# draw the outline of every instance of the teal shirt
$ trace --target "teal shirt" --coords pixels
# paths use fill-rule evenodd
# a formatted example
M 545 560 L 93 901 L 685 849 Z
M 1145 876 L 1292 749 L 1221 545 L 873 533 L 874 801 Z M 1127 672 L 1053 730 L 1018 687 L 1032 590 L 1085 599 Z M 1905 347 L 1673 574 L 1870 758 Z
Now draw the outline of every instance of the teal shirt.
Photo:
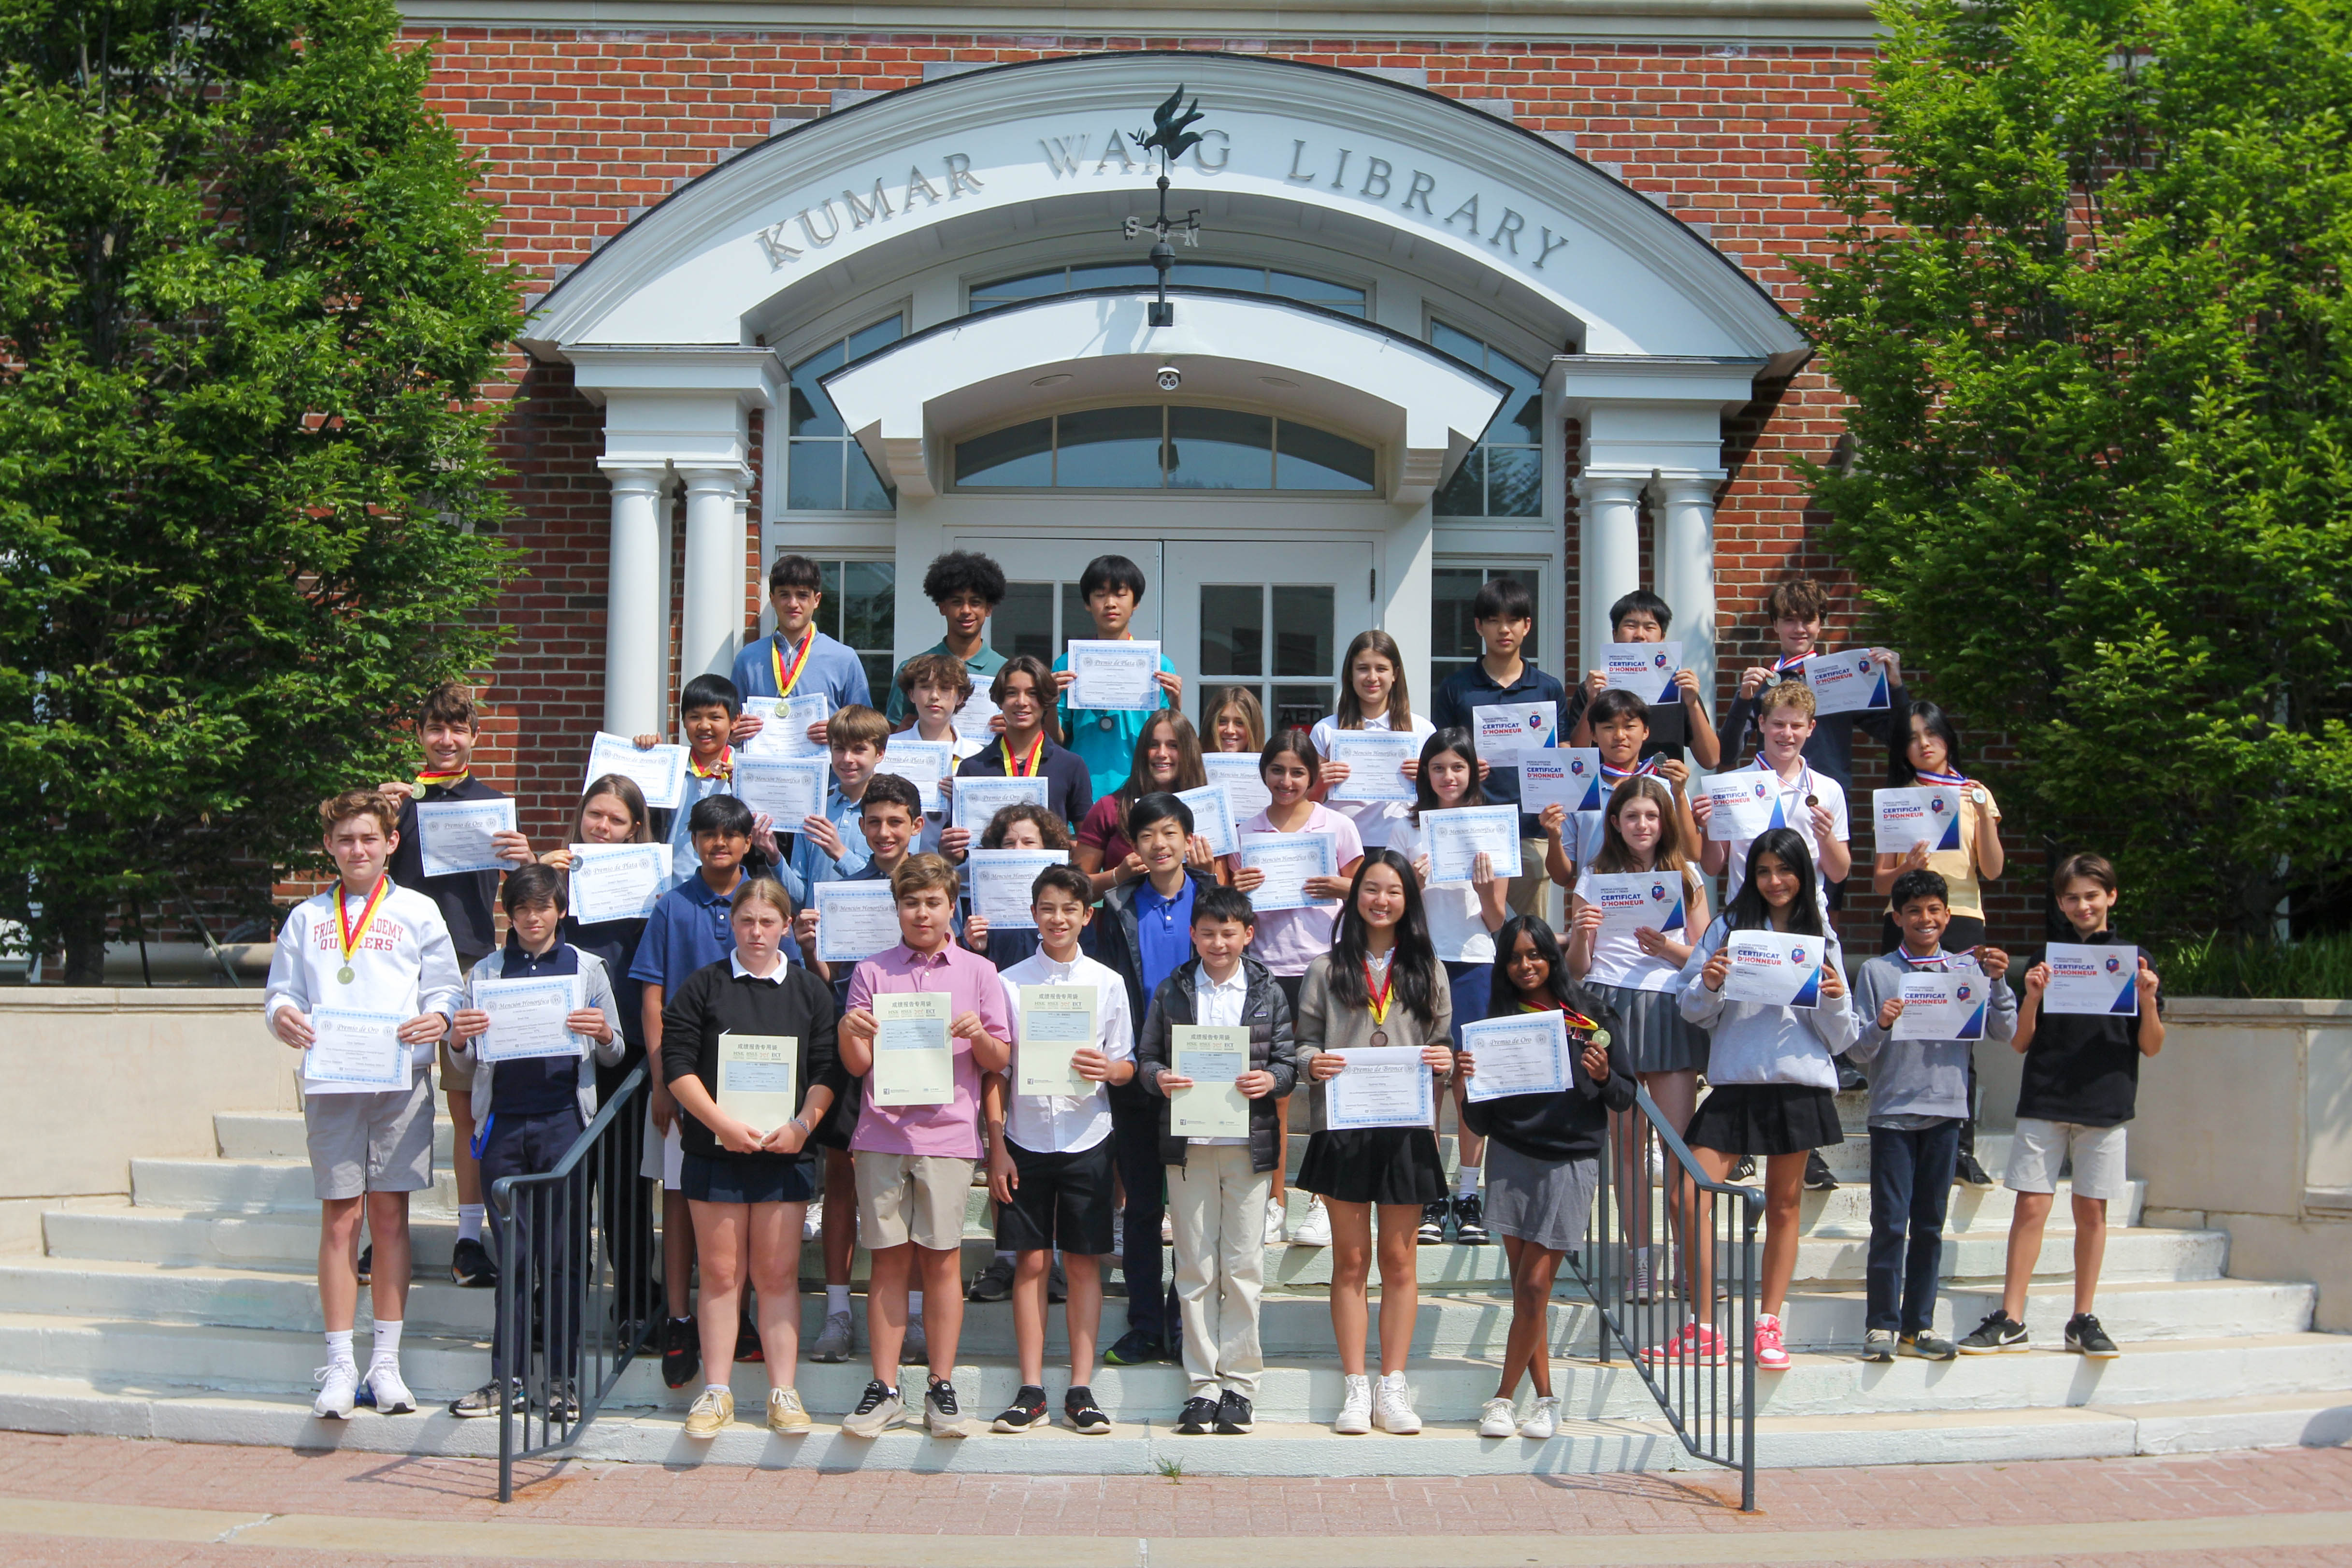
M 1007 663 L 1007 657 L 995 649 L 984 639 L 973 656 L 961 661 L 978 693 L 987 694 L 995 674 Z M 895 670 L 885 715 L 896 729 L 913 716 L 910 701 L 898 684 L 897 672 Z M 952 654 L 943 638 L 940 642 L 913 657 Z
M 1148 722 L 1157 717 L 1154 711 L 1072 710 L 1066 695 L 1058 708 L 1066 748 L 1075 752 L 1087 765 L 1097 800 L 1116 792 L 1129 779 L 1135 748 Z M 1066 652 L 1055 660 L 1052 669 L 1059 673 L 1070 668 Z M 1162 672 L 1174 673 L 1175 668 L 1163 653 L 1159 665 Z M 1161 689 L 1161 709 L 1167 708 L 1167 692 Z

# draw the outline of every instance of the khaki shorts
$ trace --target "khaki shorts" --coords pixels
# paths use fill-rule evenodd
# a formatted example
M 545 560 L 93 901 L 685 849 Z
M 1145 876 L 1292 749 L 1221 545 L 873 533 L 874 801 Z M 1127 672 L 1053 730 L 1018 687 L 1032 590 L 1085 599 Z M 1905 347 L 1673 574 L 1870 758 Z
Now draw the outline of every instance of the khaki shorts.
M 442 1090 L 446 1094 L 469 1097 L 474 1080 L 477 1064 L 471 1057 L 460 1058 L 453 1054 L 449 1042 L 444 1037 L 436 1047 L 439 1080 Z
M 960 1248 L 976 1160 L 940 1156 L 921 1156 L 877 1152 L 853 1152 L 860 1240 L 871 1251 L 912 1242 L 919 1247 L 937 1252 Z
M 314 1195 L 322 1201 L 355 1198 L 371 1192 L 418 1192 L 431 1186 L 433 1178 L 434 1104 L 430 1077 L 417 1071 L 408 1089 L 355 1093 L 311 1093 L 305 1096 L 306 1142 L 314 1178 Z
M 2097 1128 L 2031 1118 L 2017 1119 L 2004 1184 L 2016 1193 L 2054 1194 L 2062 1163 L 2071 1157 L 2073 1193 L 2081 1198 L 2120 1200 L 2127 1194 L 2126 1152 L 2126 1124 Z

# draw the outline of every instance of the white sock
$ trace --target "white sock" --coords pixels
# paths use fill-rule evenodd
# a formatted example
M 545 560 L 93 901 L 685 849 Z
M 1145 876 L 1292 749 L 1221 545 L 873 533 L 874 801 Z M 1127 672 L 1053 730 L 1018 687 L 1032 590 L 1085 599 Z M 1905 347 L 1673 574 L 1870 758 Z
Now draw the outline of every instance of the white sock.
M 845 1314 L 851 1310 L 850 1288 L 846 1285 L 826 1285 L 826 1315 Z
M 908 1293 L 908 1310 L 907 1320 L 909 1324 L 919 1324 L 921 1321 L 923 1294 L 920 1290 L 912 1290 Z
M 397 1364 L 403 1325 L 403 1321 L 377 1319 L 374 1323 L 373 1349 L 371 1365 Z
M 1464 1164 L 1458 1167 L 1456 1185 L 1456 1197 L 1472 1197 L 1477 1194 L 1482 1170 L 1480 1165 Z
M 353 1330 L 327 1331 L 325 1335 L 328 1350 L 328 1359 L 331 1365 L 356 1366 L 353 1351 Z
M 730 1384 L 715 1383 L 706 1383 L 706 1393 L 732 1394 Z
M 479 1204 L 470 1205 L 461 1204 L 458 1207 L 458 1241 L 479 1240 L 483 1232 L 486 1212 L 485 1205 Z

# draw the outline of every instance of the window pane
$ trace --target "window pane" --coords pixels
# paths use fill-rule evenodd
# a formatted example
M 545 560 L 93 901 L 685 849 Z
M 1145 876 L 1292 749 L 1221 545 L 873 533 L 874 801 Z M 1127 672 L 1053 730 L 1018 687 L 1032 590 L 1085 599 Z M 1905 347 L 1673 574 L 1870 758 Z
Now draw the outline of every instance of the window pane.
M 1374 454 L 1371 448 L 1325 431 L 1283 420 L 1276 430 L 1280 458 L 1276 467 L 1277 489 L 1369 491 L 1374 488 Z
M 1526 390 L 1515 385 L 1490 427 L 1491 438 L 1538 446 L 1542 438 L 1541 399 L 1539 387 L 1530 384 Z M 1509 363 L 1499 356 L 1494 356 L 1496 363 Z
M 1481 341 L 1441 322 L 1433 322 L 1432 327 L 1432 343 L 1440 351 L 1483 369 L 1486 365 L 1486 346 Z
M 1041 298 L 1065 292 L 1067 287 L 1066 268 L 1057 267 L 1046 270 L 1014 278 L 995 280 L 972 288 L 971 298 L 973 309 L 982 308 L 984 299 L 987 303 L 1002 303 L 1016 300 Z
M 1007 596 L 989 619 L 991 647 L 1008 658 L 1025 654 L 1050 662 L 1055 656 L 1053 630 L 1054 584 L 1048 583 L 1019 582 L 1008 584 Z
M 1067 642 L 1073 638 L 1092 639 L 1096 635 L 1093 620 L 1077 583 L 1063 583 L 1060 589 L 1061 616 L 1058 635 L 1054 646 L 1054 658 L 1057 658 L 1066 652 Z
M 1520 447 L 1494 447 L 1486 451 L 1488 474 L 1487 515 L 1497 517 L 1536 517 L 1541 512 L 1540 457 L 1537 449 Z
M 878 711 L 887 709 L 890 686 L 895 674 L 894 658 L 890 652 L 863 653 L 857 656 L 866 676 L 870 695 L 877 699 L 874 705 Z
M 956 481 L 960 486 L 1044 488 L 1052 484 L 1052 419 L 1039 419 L 1017 425 L 960 443 L 956 448 Z
M 843 344 L 834 343 L 792 366 L 790 375 L 792 384 L 788 436 L 837 436 L 845 433 L 840 418 L 818 383 L 818 377 L 845 364 Z
M 1475 517 L 1484 515 L 1484 479 L 1486 453 L 1483 448 L 1474 448 L 1433 500 L 1433 514 L 1439 516 Z
M 1268 291 L 1276 296 L 1297 300 L 1360 315 L 1366 302 L 1365 290 L 1350 286 L 1278 270 L 1269 273 Z
M 894 315 L 850 335 L 845 343 L 845 359 L 847 363 L 855 363 L 877 350 L 896 342 L 903 335 L 903 322 Z
M 843 563 L 840 596 L 843 630 L 836 636 L 852 648 L 861 652 L 880 651 L 887 656 L 895 644 L 895 563 L 886 562 L 855 561 Z
M 815 620 L 818 629 L 841 641 L 843 596 L 841 591 L 843 563 L 836 561 L 818 562 L 820 575 L 820 605 Z
M 1157 284 L 1157 272 L 1147 263 L 1103 263 L 1076 266 L 1070 268 L 1068 287 L 1071 290 L 1123 286 Z
M 1433 598 L 1432 645 L 1433 662 L 1445 659 L 1465 660 L 1476 658 L 1482 651 L 1472 617 L 1472 604 L 1486 574 L 1479 568 L 1439 567 L 1433 570 Z
M 1279 685 L 1273 688 L 1269 716 L 1270 731 L 1285 728 L 1310 729 L 1317 721 L 1332 711 L 1333 688 L 1328 685 Z
M 1170 435 L 1167 456 L 1167 481 L 1170 488 L 1192 489 L 1268 489 L 1273 483 L 1272 437 L 1274 422 L 1269 416 L 1220 409 L 1178 407 L 1170 410 Z
M 788 441 L 788 478 L 786 505 L 789 510 L 840 510 L 843 504 L 842 460 L 844 442 L 825 439 L 796 440 Z
M 1209 263 L 1179 261 L 1171 270 L 1171 284 L 1220 289 L 1255 293 L 1266 292 L 1265 268 Z
M 1330 585 L 1276 585 L 1272 588 L 1273 614 L 1276 639 L 1273 674 L 1276 676 L 1325 676 L 1334 672 L 1335 613 L 1334 590 Z
M 1120 488 L 1160 488 L 1162 409 L 1155 406 L 1088 410 L 1059 416 L 1058 447 L 1055 482 L 1057 487 Z
M 1201 625 L 1200 669 L 1203 678 L 1263 675 L 1264 610 L 1262 588 L 1255 584 L 1201 586 Z
M 875 471 L 861 447 L 853 441 L 845 440 L 842 444 L 845 457 L 845 510 L 889 512 L 893 508 L 892 494 Z

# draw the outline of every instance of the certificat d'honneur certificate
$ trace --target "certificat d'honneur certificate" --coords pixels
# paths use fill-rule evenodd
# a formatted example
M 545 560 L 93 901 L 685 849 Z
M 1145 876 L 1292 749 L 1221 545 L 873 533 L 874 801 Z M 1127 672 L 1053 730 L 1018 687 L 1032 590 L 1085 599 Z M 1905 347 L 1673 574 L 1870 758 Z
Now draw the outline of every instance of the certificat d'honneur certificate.
M 609 773 L 627 777 L 638 785 L 650 809 L 674 809 L 681 804 L 688 751 L 683 745 L 659 744 L 640 751 L 628 737 L 599 731 L 592 742 L 583 787 Z
M 950 1039 L 950 999 L 942 993 L 897 993 L 874 995 L 870 1004 L 880 1028 L 874 1043 L 874 1068 L 869 1084 L 873 1102 L 878 1106 L 946 1104 L 954 1099 L 953 1059 Z
M 1946 973 L 1911 973 L 1903 976 L 1898 995 L 1905 1005 L 1889 1035 L 1895 1040 L 1976 1040 L 1983 1038 L 1987 994 L 1991 982 L 1974 967 L 1960 967 Z
M 404 1019 L 394 1014 L 319 1006 L 308 1015 L 314 1043 L 304 1051 L 301 1071 L 310 1093 L 358 1093 L 405 1089 L 411 1085 L 409 1047 L 398 1040 L 396 1030 Z
M 1136 640 L 1072 639 L 1067 646 L 1068 667 L 1075 678 L 1068 695 L 1071 709 L 1114 710 L 1151 710 L 1162 706 L 1163 692 L 1158 679 L 1160 658 L 1159 643 Z
M 1430 861 L 1429 879 L 1432 884 L 1469 882 L 1474 880 L 1475 859 L 1483 852 L 1490 858 L 1490 874 L 1507 878 L 1518 872 L 1518 812 L 1510 806 L 1478 806 L 1432 810 L 1420 813 L 1420 824 Z
M 1874 664 L 1867 648 L 1812 655 L 1803 664 L 1805 684 L 1813 690 L 1818 715 L 1888 710 L 1891 700 L 1885 671 Z
M 1762 768 L 1748 768 L 1737 772 L 1703 776 L 1698 782 L 1699 791 L 1714 804 L 1706 826 L 1709 840 L 1726 842 L 1758 837 L 1771 826 L 1771 816 L 1780 782 L 1777 775 Z
M 1606 689 L 1630 690 L 1652 705 L 1667 704 L 1680 700 L 1675 682 L 1683 660 L 1683 644 L 1677 640 L 1654 643 L 1612 643 L 1604 646 L 1603 663 Z
M 578 1056 L 580 1040 L 564 1026 L 565 1016 L 580 1005 L 580 976 L 576 975 L 481 980 L 473 984 L 472 1005 L 488 1015 L 488 1029 L 474 1042 L 478 1060 L 489 1063 L 526 1058 Z
M 792 1120 L 799 1110 L 797 1092 L 798 1038 L 793 1037 L 746 1035 L 729 1032 L 719 1036 L 716 1102 L 719 1110 L 741 1121 L 763 1137 Z
M 1877 789 L 1873 794 L 1875 848 L 1877 852 L 1906 856 L 1916 845 L 1925 844 L 1930 852 L 1957 850 L 1962 847 L 1960 821 L 1961 790 L 1947 786 Z
M 743 700 L 743 712 L 761 720 L 762 729 L 738 750 L 740 754 L 772 758 L 788 757 L 828 757 L 828 749 L 808 739 L 808 728 L 830 719 L 830 700 L 825 694 L 812 692 L 790 698 L 748 697 Z
M 570 847 L 573 858 L 570 876 L 570 911 L 583 926 L 618 920 L 648 918 L 672 874 L 672 847 L 665 842 L 642 844 L 574 844 Z
M 1466 1098 L 1480 1100 L 1534 1093 L 1560 1092 L 1570 1085 L 1569 1047 L 1563 1014 L 1554 1009 L 1540 1014 L 1499 1017 L 1464 1024 L 1462 1047 L 1472 1056 L 1475 1069 L 1466 1080 Z
M 1249 1031 L 1243 1027 L 1174 1026 L 1171 1029 L 1171 1071 L 1192 1080 L 1192 1086 L 1170 1095 L 1171 1135 L 1185 1138 L 1244 1138 L 1248 1135 L 1249 1102 L 1234 1081 L 1250 1069 Z
M 2107 946 L 2054 942 L 2048 944 L 2044 957 L 2052 973 L 2042 1002 L 2042 1011 L 2052 1014 L 2137 1016 L 2137 948 L 2130 945 Z
M 1247 894 L 1254 910 L 1312 908 L 1328 901 L 1309 898 L 1303 886 L 1308 878 L 1337 876 L 1336 837 L 1328 832 L 1283 833 L 1253 832 L 1241 834 L 1241 868 L 1262 871 L 1264 881 Z
M 1683 898 L 1685 879 L 1680 872 L 1670 870 L 1660 873 L 1589 873 L 1577 890 L 1601 910 L 1601 934 L 1631 936 L 1643 926 L 1667 933 L 1686 924 Z
M 423 874 L 426 878 L 503 868 L 510 863 L 499 858 L 493 836 L 516 830 L 515 802 L 510 798 L 484 801 L 419 802 L 415 806 Z
M 1521 809 L 1535 816 L 1557 802 L 1571 814 L 1603 811 L 1606 804 L 1598 748 L 1561 748 L 1538 752 L 1522 752 L 1519 761 Z
M 1475 707 L 1472 711 L 1478 755 L 1494 767 L 1517 766 L 1522 752 L 1549 749 L 1556 745 L 1556 703 L 1545 702 Z
M 1731 966 L 1721 994 L 1726 1000 L 1810 1009 L 1819 1006 L 1821 970 L 1826 945 L 1822 938 L 1753 930 L 1731 931 L 1725 944 Z
M 1094 985 L 1024 985 L 1019 988 L 1020 1018 L 1016 1046 L 1017 1094 L 1034 1096 L 1083 1097 L 1090 1093 L 1095 1084 L 1078 1074 L 1071 1061 L 1076 1049 L 1095 1045 L 1097 994 Z
M 1418 759 L 1422 740 L 1411 732 L 1369 730 L 1334 730 L 1329 735 L 1329 760 L 1346 764 L 1349 771 L 1348 778 L 1329 792 L 1329 800 L 1352 802 L 1412 802 L 1416 797 L 1415 784 L 1404 775 L 1402 764 Z
M 821 883 L 814 889 L 814 904 L 818 912 L 817 957 L 826 963 L 858 963 L 892 948 L 901 940 L 895 899 L 887 880 Z
M 1340 1052 L 1348 1065 L 1339 1074 L 1325 1081 L 1327 1125 L 1334 1131 L 1396 1127 L 1432 1127 L 1434 1114 L 1433 1077 L 1416 1047 L 1359 1047 Z

